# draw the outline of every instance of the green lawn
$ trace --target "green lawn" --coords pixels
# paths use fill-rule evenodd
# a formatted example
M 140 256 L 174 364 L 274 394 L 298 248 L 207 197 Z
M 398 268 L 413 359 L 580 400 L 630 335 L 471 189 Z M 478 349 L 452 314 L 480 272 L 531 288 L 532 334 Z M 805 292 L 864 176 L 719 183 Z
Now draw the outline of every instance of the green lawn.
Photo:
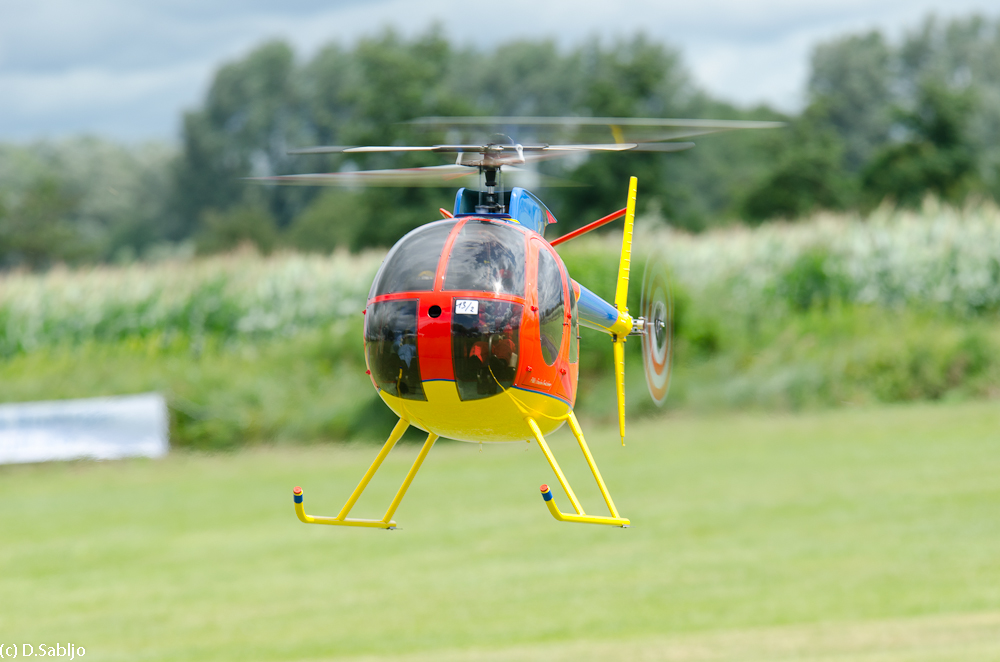
M 292 514 L 291 487 L 302 484 L 309 512 L 334 515 L 376 452 L 376 445 L 275 447 L 214 455 L 179 452 L 164 460 L 0 467 L 0 643 L 72 642 L 87 649 L 86 660 L 595 660 L 1000 660 L 1000 404 L 978 403 L 833 410 L 824 413 L 679 415 L 630 423 L 628 448 L 618 446 L 614 429 L 586 427 L 592 448 L 622 514 L 634 520 L 630 530 L 560 523 L 550 517 L 537 493 L 540 482 L 555 483 L 536 445 L 484 446 L 439 442 L 395 516 L 403 529 L 392 532 L 301 525 Z M 355 512 L 360 516 L 380 516 L 418 448 L 410 443 L 392 455 Z M 550 441 L 586 507 L 599 513 L 601 502 L 569 435 L 561 431 Z

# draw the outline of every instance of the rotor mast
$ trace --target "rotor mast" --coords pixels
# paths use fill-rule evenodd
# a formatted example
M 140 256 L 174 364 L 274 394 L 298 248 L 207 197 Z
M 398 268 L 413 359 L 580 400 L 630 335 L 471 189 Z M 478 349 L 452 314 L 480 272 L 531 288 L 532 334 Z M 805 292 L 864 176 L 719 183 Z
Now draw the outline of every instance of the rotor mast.
M 485 176 L 485 181 L 484 185 L 485 191 L 480 190 L 480 196 L 479 203 L 476 207 L 476 213 L 483 213 L 492 214 L 506 212 L 503 203 L 502 187 L 500 187 L 499 198 L 497 193 L 498 183 L 498 175 L 501 167 L 484 165 L 479 168 L 481 174 Z

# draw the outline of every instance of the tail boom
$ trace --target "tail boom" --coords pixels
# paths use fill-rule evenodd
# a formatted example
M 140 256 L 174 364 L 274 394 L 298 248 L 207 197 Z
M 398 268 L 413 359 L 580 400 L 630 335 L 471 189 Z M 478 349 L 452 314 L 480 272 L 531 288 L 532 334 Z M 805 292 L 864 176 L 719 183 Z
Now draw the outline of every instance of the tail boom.
M 580 325 L 588 327 L 614 336 L 625 337 L 635 331 L 635 321 L 626 310 L 619 310 L 612 304 L 606 301 L 578 282 L 574 281 L 575 287 L 579 289 L 578 308 Z

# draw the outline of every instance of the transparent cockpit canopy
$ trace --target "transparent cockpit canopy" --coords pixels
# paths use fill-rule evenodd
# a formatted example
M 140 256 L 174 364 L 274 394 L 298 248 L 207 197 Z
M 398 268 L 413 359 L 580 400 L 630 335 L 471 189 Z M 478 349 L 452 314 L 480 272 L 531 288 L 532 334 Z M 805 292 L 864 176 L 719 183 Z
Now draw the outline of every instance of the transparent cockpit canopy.
M 538 278 L 537 276 L 540 335 L 542 354 L 547 365 L 553 365 L 557 358 L 561 345 L 563 335 L 565 310 L 563 294 L 563 283 L 559 266 L 555 258 L 544 247 L 539 247 L 538 254 Z
M 447 220 L 433 223 L 417 228 L 403 237 L 387 255 L 370 291 L 369 298 L 381 295 L 402 292 L 431 291 L 434 286 L 434 276 L 447 238 L 457 221 Z
M 406 399 L 426 400 L 422 385 L 417 342 L 417 300 L 392 300 L 369 305 L 366 315 L 364 332 L 366 357 L 373 378 L 380 389 L 394 396 Z
M 519 296 L 523 296 L 525 286 L 526 238 L 522 232 L 505 223 L 469 220 L 462 228 L 450 252 L 444 286 L 445 290 L 471 290 Z
M 512 387 L 517 372 L 519 352 L 519 332 L 523 308 L 520 304 L 492 299 L 466 299 L 457 297 L 453 300 L 452 323 L 452 357 L 456 386 L 461 400 L 466 401 L 490 397 Z
M 570 337 L 570 342 L 569 355 L 568 359 L 570 363 L 577 363 L 579 360 L 579 320 L 578 299 L 571 284 L 569 290 L 571 306 Z

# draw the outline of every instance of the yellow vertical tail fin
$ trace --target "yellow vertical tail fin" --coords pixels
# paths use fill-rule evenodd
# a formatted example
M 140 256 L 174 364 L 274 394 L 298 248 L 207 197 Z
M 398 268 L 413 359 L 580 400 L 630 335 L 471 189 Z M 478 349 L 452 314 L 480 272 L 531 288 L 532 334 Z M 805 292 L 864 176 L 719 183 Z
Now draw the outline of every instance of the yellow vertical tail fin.
M 613 344 L 614 354 L 615 376 L 618 411 L 619 427 L 622 444 L 624 447 L 625 431 L 625 405 L 624 382 L 624 338 L 620 338 L 615 340 Z
M 631 253 L 637 186 L 637 177 L 631 177 L 629 185 L 620 261 L 617 285 L 614 303 L 620 312 L 627 312 L 627 297 L 631 258 Z
M 627 304 L 628 288 L 631 260 L 631 254 L 637 187 L 637 177 L 630 177 L 629 187 L 616 292 L 614 303 L 619 312 L 619 320 L 628 319 L 628 326 L 631 327 L 631 319 L 628 313 Z M 616 389 L 620 436 L 624 447 L 625 431 L 624 357 L 624 345 L 628 332 L 614 335 L 614 356 Z

